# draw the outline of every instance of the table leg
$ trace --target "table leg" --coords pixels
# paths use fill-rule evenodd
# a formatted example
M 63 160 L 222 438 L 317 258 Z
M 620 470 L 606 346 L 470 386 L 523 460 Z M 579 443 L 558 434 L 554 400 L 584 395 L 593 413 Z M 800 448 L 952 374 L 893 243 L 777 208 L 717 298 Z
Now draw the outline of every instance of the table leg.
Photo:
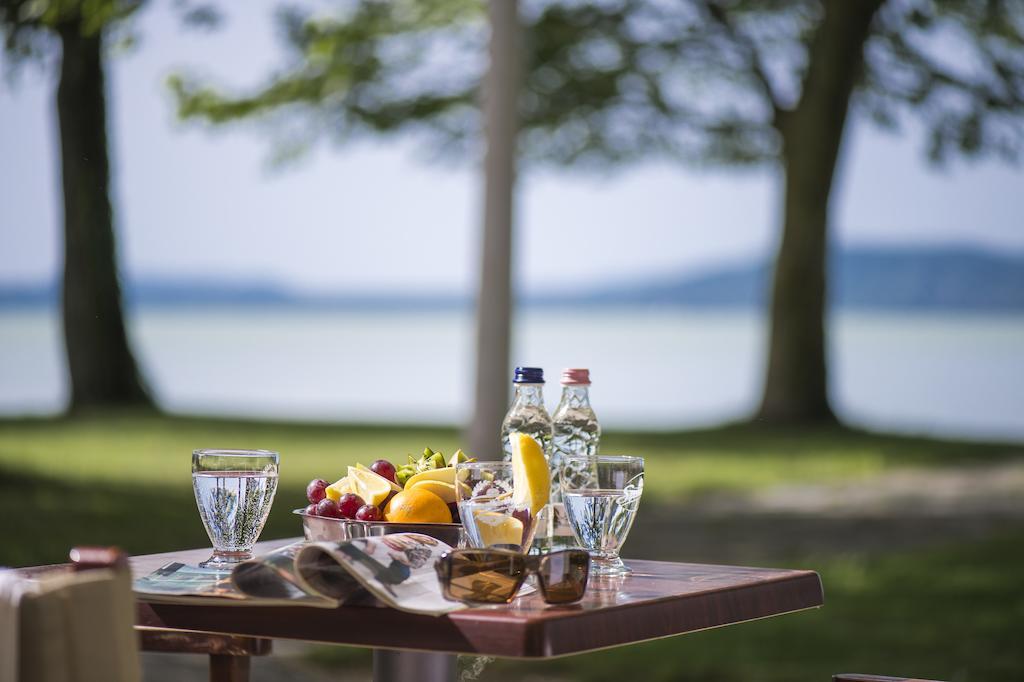
M 455 682 L 457 667 L 457 656 L 453 654 L 393 650 L 389 649 L 375 649 L 373 653 L 373 682 Z
M 209 682 L 249 682 L 251 657 L 247 656 L 210 654 Z

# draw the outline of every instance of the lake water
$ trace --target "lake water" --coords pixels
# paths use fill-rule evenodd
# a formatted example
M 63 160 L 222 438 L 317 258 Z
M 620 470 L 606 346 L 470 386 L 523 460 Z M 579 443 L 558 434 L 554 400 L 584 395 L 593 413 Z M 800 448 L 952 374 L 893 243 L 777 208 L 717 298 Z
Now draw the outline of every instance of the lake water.
M 143 310 L 131 318 L 130 331 L 141 364 L 163 407 L 176 412 L 318 420 L 463 423 L 472 409 L 473 319 L 466 313 L 375 313 L 213 309 L 209 310 Z M 612 427 L 671 428 L 705 425 L 746 416 L 758 404 L 766 331 L 761 317 L 755 313 L 654 310 L 629 311 L 531 311 L 520 315 L 515 325 L 514 362 L 548 369 L 547 403 L 552 410 L 558 399 L 557 371 L 564 366 L 590 366 L 593 375 L 592 400 L 601 423 Z M 1024 317 L 961 315 L 839 313 L 833 319 L 831 350 L 834 406 L 847 421 L 876 428 L 947 435 L 1024 438 Z M 0 414 L 56 413 L 66 401 L 67 387 L 57 314 L 41 311 L 0 312 Z

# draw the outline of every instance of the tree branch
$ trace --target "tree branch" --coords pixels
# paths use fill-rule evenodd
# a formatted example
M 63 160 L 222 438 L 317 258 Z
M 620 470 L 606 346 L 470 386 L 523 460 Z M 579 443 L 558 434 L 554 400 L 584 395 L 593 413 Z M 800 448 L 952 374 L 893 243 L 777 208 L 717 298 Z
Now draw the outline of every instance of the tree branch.
M 773 127 L 779 128 L 784 112 L 780 101 L 775 93 L 773 85 L 753 39 L 735 26 L 728 14 L 727 10 L 714 0 L 702 0 L 701 4 L 706 14 L 714 24 L 718 25 L 730 39 L 744 54 L 751 74 L 762 90 L 772 111 L 772 123 Z

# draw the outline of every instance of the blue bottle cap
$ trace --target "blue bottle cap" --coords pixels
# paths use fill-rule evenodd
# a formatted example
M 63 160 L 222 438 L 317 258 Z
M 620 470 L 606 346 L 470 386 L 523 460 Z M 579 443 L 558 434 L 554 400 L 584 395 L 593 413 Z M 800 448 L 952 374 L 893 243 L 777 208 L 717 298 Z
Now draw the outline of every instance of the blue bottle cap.
M 515 367 L 513 383 L 536 384 L 544 384 L 543 369 L 536 367 Z

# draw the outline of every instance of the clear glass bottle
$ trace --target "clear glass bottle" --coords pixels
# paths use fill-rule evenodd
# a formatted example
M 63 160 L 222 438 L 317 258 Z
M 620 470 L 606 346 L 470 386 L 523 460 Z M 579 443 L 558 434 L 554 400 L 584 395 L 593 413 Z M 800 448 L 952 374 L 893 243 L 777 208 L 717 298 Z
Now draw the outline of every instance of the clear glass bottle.
M 582 368 L 564 369 L 561 376 L 562 392 L 560 401 L 553 415 L 553 430 L 552 445 L 549 463 L 552 474 L 551 507 L 548 526 L 548 533 L 550 549 L 559 549 L 576 545 L 565 511 L 560 486 L 561 470 L 563 458 L 569 455 L 594 455 L 598 453 L 601 429 L 589 399 L 590 378 L 588 369 Z
M 515 395 L 511 406 L 503 421 L 501 429 L 501 445 L 505 462 L 511 460 L 511 451 L 510 434 L 514 432 L 527 433 L 541 444 L 546 458 L 550 461 L 551 443 L 553 430 L 551 418 L 544 405 L 543 394 L 544 377 L 542 368 L 524 367 L 516 367 L 513 381 L 515 389 Z

